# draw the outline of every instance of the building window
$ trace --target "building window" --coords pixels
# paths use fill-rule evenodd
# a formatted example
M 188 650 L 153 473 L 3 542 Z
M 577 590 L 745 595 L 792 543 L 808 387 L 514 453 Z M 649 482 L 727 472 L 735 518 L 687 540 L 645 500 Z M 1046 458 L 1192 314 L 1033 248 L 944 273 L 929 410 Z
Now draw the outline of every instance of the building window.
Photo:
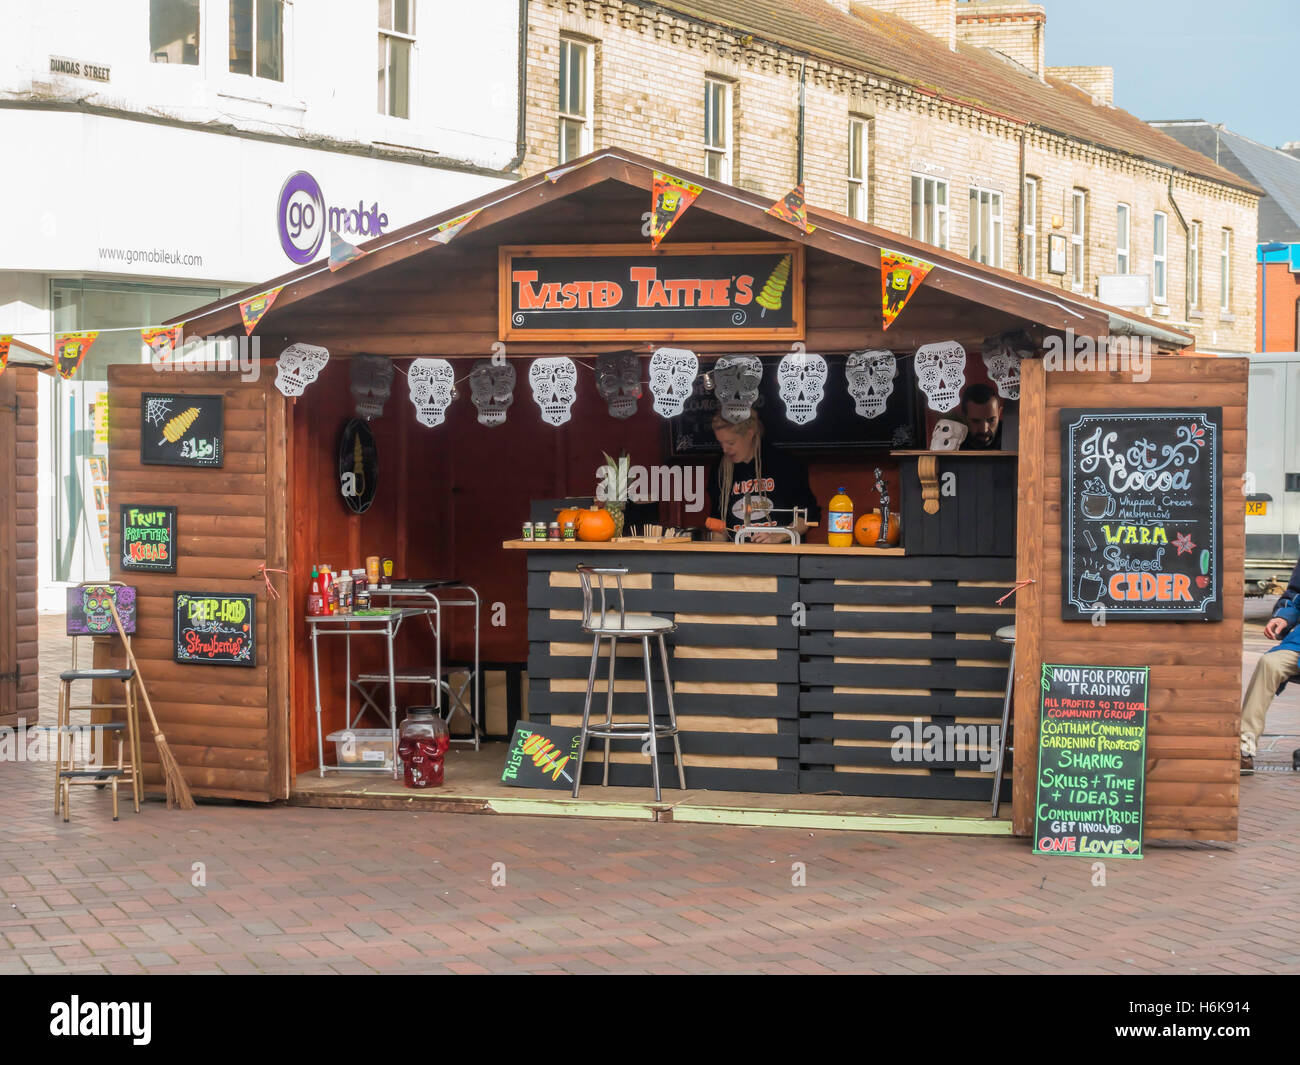
M 1220 278 L 1220 306 L 1222 311 L 1230 312 L 1232 303 L 1231 266 L 1233 230 L 1225 228 L 1221 233 Z
M 150 49 L 152 62 L 186 65 L 199 65 L 200 18 L 199 0 L 150 0 Z
M 850 117 L 848 128 L 848 162 L 847 179 L 848 183 L 847 212 L 849 217 L 866 222 L 868 215 L 867 154 L 869 150 L 869 134 L 868 119 Z
M 229 0 L 229 69 L 231 73 L 249 75 L 282 82 L 284 78 L 283 65 L 283 0 Z
M 411 69 L 415 38 L 415 0 L 378 0 L 378 113 L 397 118 L 410 119 Z
M 1002 198 L 1000 192 L 976 187 L 970 187 L 970 259 L 999 268 L 1002 264 Z
M 1189 226 L 1187 256 L 1187 286 L 1188 306 L 1190 310 L 1199 310 L 1201 305 L 1200 278 L 1200 245 L 1201 225 L 1200 221 L 1192 221 Z
M 1038 179 L 1034 177 L 1025 177 L 1022 205 L 1022 269 L 1025 276 L 1031 278 L 1037 278 L 1038 193 L 1039 189 Z
M 1117 206 L 1116 231 L 1116 269 L 1118 274 L 1128 274 L 1130 270 L 1130 205 L 1120 202 Z
M 1084 289 L 1086 278 L 1086 264 L 1085 260 L 1086 248 L 1087 194 L 1085 190 L 1076 188 L 1072 190 L 1071 205 L 1072 228 L 1070 236 L 1071 252 L 1071 280 L 1073 289 L 1080 292 Z
M 948 247 L 948 183 L 941 179 L 912 175 L 912 207 L 911 236 L 942 248 Z
M 592 102 L 591 87 L 592 47 L 586 43 L 567 38 L 560 39 L 559 105 L 559 162 L 564 163 L 592 151 L 591 135 L 592 127 L 591 106 Z
M 1156 304 L 1167 304 L 1167 251 L 1166 247 L 1167 229 L 1167 214 L 1155 211 L 1153 221 L 1153 244 L 1152 269 L 1153 299 Z
M 715 180 L 729 183 L 731 179 L 731 83 L 706 77 L 704 99 L 704 124 L 705 176 Z

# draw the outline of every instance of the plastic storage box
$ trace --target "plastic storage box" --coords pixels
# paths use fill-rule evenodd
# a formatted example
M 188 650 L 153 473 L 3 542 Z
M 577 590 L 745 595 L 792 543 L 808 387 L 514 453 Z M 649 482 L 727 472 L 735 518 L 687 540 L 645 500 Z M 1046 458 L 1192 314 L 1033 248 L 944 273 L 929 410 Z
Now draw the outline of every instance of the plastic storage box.
M 395 755 L 393 735 L 389 729 L 344 729 L 329 733 L 326 739 L 336 745 L 336 766 L 343 767 L 374 769 L 393 769 Z

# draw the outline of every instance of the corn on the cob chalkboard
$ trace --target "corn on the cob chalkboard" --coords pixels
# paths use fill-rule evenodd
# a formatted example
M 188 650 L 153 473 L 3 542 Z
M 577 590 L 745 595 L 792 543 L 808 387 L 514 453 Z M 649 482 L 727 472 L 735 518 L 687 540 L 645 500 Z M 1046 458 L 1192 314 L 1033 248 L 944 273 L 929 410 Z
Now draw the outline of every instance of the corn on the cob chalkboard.
M 218 395 L 158 394 L 144 393 L 141 398 L 141 462 L 147 464 L 219 467 L 223 465 L 223 397 Z

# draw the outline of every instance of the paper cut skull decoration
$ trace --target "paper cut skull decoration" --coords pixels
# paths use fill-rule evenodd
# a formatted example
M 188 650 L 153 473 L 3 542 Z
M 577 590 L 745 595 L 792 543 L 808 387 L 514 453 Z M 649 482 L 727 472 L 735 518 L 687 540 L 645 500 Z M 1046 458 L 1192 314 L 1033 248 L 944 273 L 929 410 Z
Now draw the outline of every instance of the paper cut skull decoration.
M 856 413 L 865 418 L 875 418 L 882 414 L 893 391 L 897 370 L 895 355 L 889 350 L 862 350 L 851 353 L 846 364 L 847 389 L 854 400 Z
M 1022 359 L 1029 356 L 1027 337 L 1012 333 L 998 336 L 985 341 L 982 351 L 982 356 L 990 378 L 995 383 L 1000 398 L 1018 401 L 1020 386 L 1020 365 Z
M 714 392 L 722 416 L 731 423 L 741 423 L 752 415 L 754 404 L 757 400 L 762 374 L 762 363 L 757 357 L 742 355 L 727 355 L 719 358 L 712 368 Z
M 480 424 L 490 427 L 500 426 L 506 421 L 508 407 L 513 403 L 513 393 L 517 379 L 515 367 L 508 362 L 499 364 L 488 360 L 482 360 L 475 363 L 470 372 L 469 379 L 472 401 L 478 412 L 477 419 Z
M 930 444 L 930 450 L 937 451 L 957 451 L 968 434 L 968 427 L 962 422 L 952 419 L 940 419 L 935 425 Z
M 650 362 L 650 386 L 654 401 L 654 409 L 663 417 L 673 417 L 681 414 L 686 400 L 691 396 L 695 379 L 698 373 L 698 359 L 692 351 L 686 349 L 660 348 L 653 353 Z
M 576 399 L 576 387 L 577 373 L 576 366 L 569 357 L 550 357 L 535 359 L 529 369 L 529 380 L 534 399 L 542 413 L 543 420 L 555 427 L 570 421 L 572 407 Z
M 354 398 L 356 417 L 368 420 L 382 415 L 384 405 L 390 396 L 394 372 L 394 367 L 389 359 L 383 356 L 359 355 L 350 360 L 350 391 Z
M 941 413 L 952 411 L 958 404 L 960 392 L 965 383 L 966 351 L 956 340 L 923 345 L 916 350 L 914 361 L 920 388 L 926 394 L 930 408 Z
M 629 419 L 637 410 L 637 402 L 642 395 L 640 363 L 638 356 L 632 352 L 615 352 L 598 355 L 595 365 L 596 381 L 598 393 L 607 403 L 610 415 L 618 419 Z
M 416 418 L 423 426 L 434 427 L 443 423 L 447 409 L 455 397 L 453 367 L 448 360 L 436 358 L 421 358 L 413 360 L 407 372 L 408 385 L 411 402 L 416 407 Z
M 829 368 L 820 354 L 801 352 L 785 354 L 778 365 L 779 392 L 786 408 L 787 417 L 796 424 L 806 424 L 815 418 L 817 408 L 823 397 Z
M 329 360 L 329 352 L 326 348 L 299 343 L 284 348 L 277 361 L 276 387 L 285 397 L 295 398 L 302 395 L 308 385 L 314 382 Z

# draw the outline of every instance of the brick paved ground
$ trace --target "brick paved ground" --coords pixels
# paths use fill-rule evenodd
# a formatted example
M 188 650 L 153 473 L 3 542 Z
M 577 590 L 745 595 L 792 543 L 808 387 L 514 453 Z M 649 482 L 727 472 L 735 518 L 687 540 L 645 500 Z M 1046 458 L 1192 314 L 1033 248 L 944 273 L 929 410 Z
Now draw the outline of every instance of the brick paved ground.
M 1106 863 L 1106 886 L 1093 886 L 1089 861 L 1032 857 L 1023 841 L 449 815 L 206 805 L 185 815 L 153 802 L 114 825 L 100 809 L 108 797 L 85 789 L 69 826 L 55 821 L 49 767 L 0 763 L 0 800 L 8 821 L 0 839 L 0 972 L 671 972 L 1050 972 L 1061 968 L 1114 973 L 1299 972 L 1300 775 L 1265 771 L 1243 781 L 1240 842 L 1232 846 L 1150 847 L 1145 861 Z M 1292 688 L 1269 720 L 1270 731 L 1300 732 L 1300 697 Z M 1300 739 L 1274 741 L 1268 757 L 1279 762 Z M 204 863 L 206 886 L 191 884 L 195 862 Z M 793 886 L 795 862 L 806 870 L 806 886 Z M 496 862 L 506 882 L 492 886 Z M 1085 938 L 1070 929 L 1102 930 Z

